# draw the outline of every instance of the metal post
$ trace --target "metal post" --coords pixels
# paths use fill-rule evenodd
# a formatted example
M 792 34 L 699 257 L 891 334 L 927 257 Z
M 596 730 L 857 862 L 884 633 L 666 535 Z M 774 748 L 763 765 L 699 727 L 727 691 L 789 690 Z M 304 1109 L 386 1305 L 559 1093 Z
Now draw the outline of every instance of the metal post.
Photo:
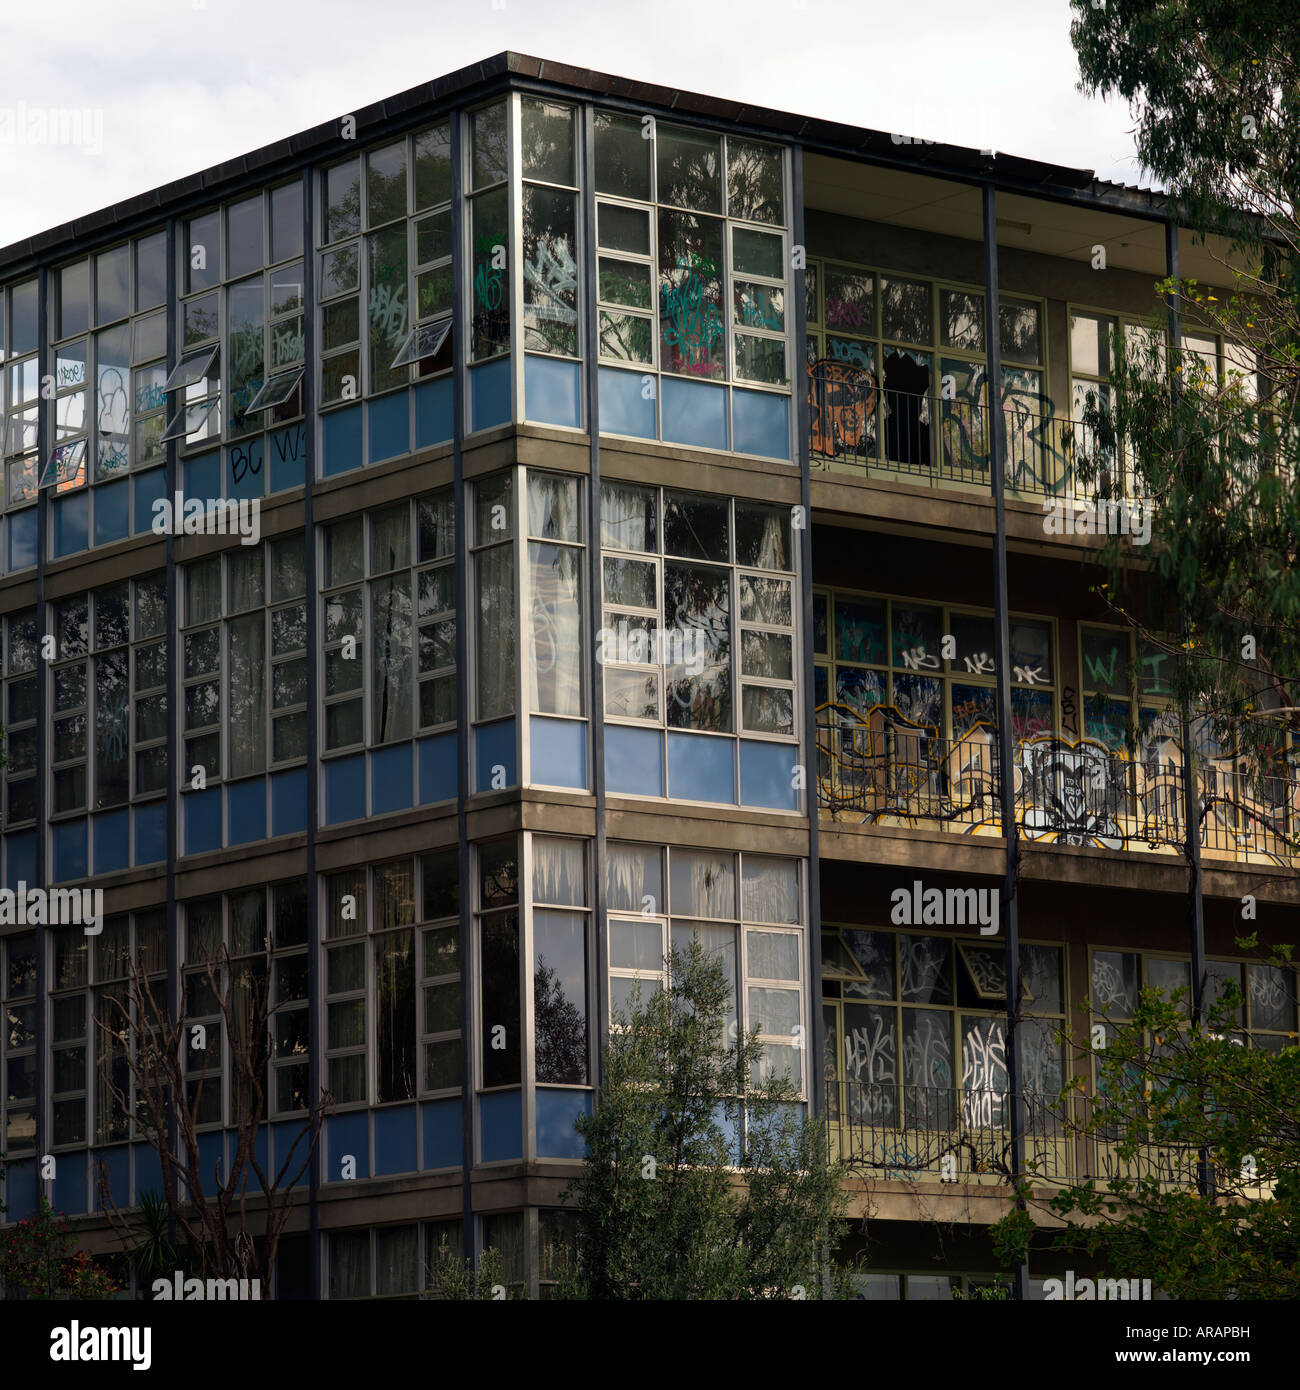
M 1024 1103 L 1019 1084 L 1017 1020 L 1020 998 L 1019 932 L 1017 896 L 1018 844 L 1015 817 L 1013 777 L 1005 497 L 1005 423 L 1001 406 L 1001 378 L 996 207 L 996 190 L 990 182 L 982 186 L 985 317 L 991 482 L 995 510 L 994 577 L 995 634 L 1000 810 L 1002 831 L 1007 847 L 1000 907 L 1001 924 L 1004 934 L 1007 993 L 1007 1027 L 1005 1048 L 1010 1114 L 1010 1166 L 1012 1181 L 1018 1183 L 1024 1174 Z M 1028 1298 L 1028 1264 L 1021 1263 L 1015 1271 L 1015 1296 L 1020 1302 Z

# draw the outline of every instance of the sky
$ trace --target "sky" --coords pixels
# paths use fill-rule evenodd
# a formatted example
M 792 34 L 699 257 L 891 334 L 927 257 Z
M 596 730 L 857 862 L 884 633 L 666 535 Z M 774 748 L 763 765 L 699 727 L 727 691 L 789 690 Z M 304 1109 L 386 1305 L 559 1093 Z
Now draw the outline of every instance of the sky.
M 1127 108 L 1080 95 L 1065 0 L 654 0 L 282 0 L 0 0 L 0 247 L 274 141 L 508 49 L 623 76 L 877 129 L 1087 168 L 1122 183 L 1140 181 Z

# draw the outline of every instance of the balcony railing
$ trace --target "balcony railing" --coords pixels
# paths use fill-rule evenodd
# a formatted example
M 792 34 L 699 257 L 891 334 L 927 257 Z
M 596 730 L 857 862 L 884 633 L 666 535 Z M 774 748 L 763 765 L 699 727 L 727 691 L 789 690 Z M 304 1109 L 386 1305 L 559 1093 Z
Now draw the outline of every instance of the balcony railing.
M 840 1079 L 826 1081 L 826 1110 L 833 1157 L 843 1159 L 859 1175 L 887 1180 L 1005 1186 L 1011 1182 L 1012 1094 L 1004 1089 L 953 1089 L 891 1083 L 866 1083 Z M 1119 1177 L 1135 1181 L 1154 1177 L 1163 1187 L 1193 1189 L 1197 1186 L 1199 1151 L 1191 1145 L 1162 1143 L 1154 1126 L 1142 1136 L 1132 1156 L 1120 1157 L 1118 1138 L 1092 1123 L 1094 1099 L 1082 1094 L 1059 1095 L 1022 1092 L 1025 1175 L 1048 1185 L 1094 1180 L 1100 1188 Z
M 846 466 L 868 476 L 880 476 L 932 486 L 942 483 L 973 485 L 987 491 L 991 483 L 989 410 L 982 387 L 979 399 L 953 398 L 879 388 L 871 372 L 848 363 L 821 360 L 808 367 L 810 453 L 814 467 Z M 1095 432 L 1082 421 L 1056 414 L 1048 398 L 1010 388 L 1004 392 L 1002 405 L 1006 439 L 1006 487 L 1013 493 L 1070 499 L 1103 496 L 1133 496 L 1134 481 L 1128 460 L 1102 446 Z M 1085 460 L 1093 469 L 1086 483 L 1081 475 Z
M 818 710 L 818 802 L 824 819 L 867 824 L 946 830 L 966 834 L 1001 834 L 1001 771 L 996 729 L 982 723 L 958 739 L 944 739 L 887 707 L 878 707 L 862 717 L 844 705 L 829 704 Z M 1149 739 L 1137 757 L 1093 741 L 1040 733 L 1014 740 L 1011 772 L 1017 833 L 1030 841 L 1181 854 L 1186 844 L 1183 754 L 1177 741 L 1168 737 Z M 1300 858 L 1300 777 L 1293 761 L 1260 785 L 1247 775 L 1240 758 L 1197 758 L 1202 852 L 1243 861 L 1288 865 Z

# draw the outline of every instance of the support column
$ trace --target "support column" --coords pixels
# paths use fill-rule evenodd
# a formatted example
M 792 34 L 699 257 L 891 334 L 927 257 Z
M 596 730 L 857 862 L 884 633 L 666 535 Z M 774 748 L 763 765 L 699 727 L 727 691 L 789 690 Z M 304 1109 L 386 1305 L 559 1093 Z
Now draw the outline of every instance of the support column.
M 995 505 L 994 584 L 996 675 L 1000 817 L 1007 850 L 1000 904 L 1000 918 L 1004 939 L 1007 998 L 1006 1065 L 1009 1098 L 1010 1166 L 1013 1183 L 1024 1175 L 1025 1108 L 1019 1080 L 1017 1018 L 1020 1006 L 1019 928 L 1017 895 L 1018 845 L 1014 800 L 1005 498 L 1005 422 L 1001 405 L 1000 325 L 996 209 L 996 192 L 991 182 L 982 186 L 985 321 L 991 485 Z M 1020 1264 L 1015 1271 L 1015 1299 L 1022 1301 L 1028 1298 L 1028 1265 Z

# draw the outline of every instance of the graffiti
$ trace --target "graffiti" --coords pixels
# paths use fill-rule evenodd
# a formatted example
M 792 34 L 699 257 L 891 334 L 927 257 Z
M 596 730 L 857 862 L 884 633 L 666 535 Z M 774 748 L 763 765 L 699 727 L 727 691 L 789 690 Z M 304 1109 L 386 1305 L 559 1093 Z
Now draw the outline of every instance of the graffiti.
M 60 362 L 57 367 L 57 389 L 61 390 L 65 388 L 84 384 L 86 379 L 86 370 L 84 362 Z
M 110 475 L 124 470 L 129 467 L 129 455 L 125 446 L 101 437 L 99 444 L 99 453 L 98 472 L 101 477 Z
M 919 1014 L 904 1037 L 904 1061 L 909 1091 L 916 1087 L 944 1089 L 950 1086 L 952 1077 L 950 1044 L 947 1021 L 938 1026 L 932 1014 Z
M 994 674 L 996 670 L 994 658 L 988 652 L 979 652 L 973 656 L 967 656 L 963 658 L 966 671 L 975 674 Z
M 872 364 L 870 351 L 861 344 L 852 340 L 834 337 L 830 337 L 827 341 L 828 356 L 837 361 L 842 361 L 869 371 Z
M 1258 1019 L 1263 1014 L 1271 1016 L 1286 1016 L 1290 1008 L 1290 1003 L 1280 970 L 1267 968 L 1249 971 L 1249 994 L 1252 1016 L 1256 1021 L 1254 1026 L 1259 1026 Z
M 1020 766 L 1031 789 L 1032 804 L 1020 820 L 1027 837 L 1072 845 L 1102 845 L 1108 848 L 1121 848 L 1124 837 L 1114 817 L 1117 807 L 1109 753 L 1098 745 L 1081 744 L 1073 747 L 1059 740 L 1049 739 L 1024 743 L 1019 750 Z
M 272 362 L 277 367 L 290 363 L 302 361 L 305 353 L 305 336 L 301 327 L 290 327 L 282 329 L 276 328 L 272 329 Z
M 1004 1025 L 1001 1020 L 987 1019 L 968 1025 L 962 1041 L 962 1117 L 966 1126 L 985 1127 L 1002 1124 L 1007 1082 Z
M 276 452 L 279 462 L 283 464 L 288 460 L 298 461 L 300 451 L 305 443 L 305 432 L 301 425 L 295 429 L 282 431 L 271 435 L 271 442 Z
M 948 991 L 944 979 L 948 963 L 948 949 L 946 943 L 927 937 L 900 937 L 901 997 L 904 1001 L 926 1003 L 936 1002 L 939 995 L 946 999 Z M 924 1069 L 919 1073 L 909 1068 L 909 1075 L 914 1081 L 929 1073 Z
M 386 284 L 372 285 L 369 301 L 369 312 L 372 334 L 391 342 L 405 333 L 407 321 L 406 285 L 391 286 Z
M 1089 685 L 1094 689 L 1110 690 L 1115 688 L 1117 672 L 1120 655 L 1118 647 L 1111 647 L 1108 660 L 1094 658 L 1087 650 L 1082 653 Z
M 686 264 L 686 258 L 678 258 L 678 269 L 683 272 L 677 284 L 664 284 L 661 289 L 663 308 L 663 336 L 665 343 L 676 347 L 688 370 L 709 372 L 713 366 L 709 359 L 714 345 L 722 335 L 723 330 L 718 306 L 708 300 L 710 291 L 695 270 Z
M 742 326 L 762 328 L 780 332 L 784 330 L 784 315 L 777 302 L 782 294 L 780 290 L 775 291 L 762 286 L 754 285 L 740 295 L 740 318 Z
M 236 444 L 231 446 L 229 453 L 229 460 L 232 482 L 237 486 L 248 473 L 257 474 L 261 471 L 263 460 L 263 449 L 260 440 L 250 445 Z
M 1121 969 L 1117 964 L 1099 955 L 1094 955 L 1092 966 L 1092 1006 L 1099 1013 L 1116 1007 L 1125 1015 L 1130 1007 L 1130 1000 Z
M 166 405 L 166 394 L 161 384 L 153 381 L 137 385 L 135 393 L 135 409 L 138 414 L 161 408 Z
M 878 393 L 875 379 L 869 371 L 857 366 L 821 359 L 808 367 L 809 387 L 810 449 L 815 454 L 832 457 L 874 451 L 874 417 Z
M 1067 451 L 1069 421 L 1057 421 L 1054 402 L 1033 383 L 1004 379 L 1001 398 L 1005 424 L 1007 487 L 1050 492 L 1062 490 L 1070 478 Z M 986 421 L 986 369 L 976 366 L 942 403 L 942 434 L 945 465 L 956 471 L 987 472 L 990 460 Z
M 857 302 L 828 294 L 826 302 L 826 319 L 828 326 L 844 328 L 869 328 L 870 324 L 869 316 Z
M 962 958 L 981 997 L 986 998 L 1006 995 L 1006 977 L 1005 962 L 993 953 L 963 946 L 961 952 Z
M 500 267 L 493 267 L 490 263 L 484 262 L 477 267 L 474 279 L 476 304 L 479 309 L 492 313 L 500 310 L 502 305 L 502 289 L 504 273 Z
M 577 312 L 570 301 L 576 290 L 576 266 L 567 237 L 538 236 L 533 261 L 524 265 L 525 284 L 534 290 L 528 308 L 529 315 L 536 320 L 550 320 L 568 324 L 576 322 Z
M 846 1031 L 844 1042 L 846 1077 L 852 1083 L 849 1088 L 850 1113 L 857 1119 L 881 1119 L 892 1120 L 896 1112 L 895 1085 L 897 1081 L 897 1049 L 894 1022 L 882 1012 L 872 1011 L 865 1026 L 856 1026 Z
M 1062 728 L 1065 733 L 1073 737 L 1078 738 L 1077 715 L 1075 704 L 1076 691 L 1072 686 L 1065 686 L 1062 692 L 1061 700 Z
M 904 649 L 901 654 L 904 667 L 908 670 L 933 669 L 939 669 L 940 659 L 926 652 L 925 646 L 916 646 L 909 649 Z

